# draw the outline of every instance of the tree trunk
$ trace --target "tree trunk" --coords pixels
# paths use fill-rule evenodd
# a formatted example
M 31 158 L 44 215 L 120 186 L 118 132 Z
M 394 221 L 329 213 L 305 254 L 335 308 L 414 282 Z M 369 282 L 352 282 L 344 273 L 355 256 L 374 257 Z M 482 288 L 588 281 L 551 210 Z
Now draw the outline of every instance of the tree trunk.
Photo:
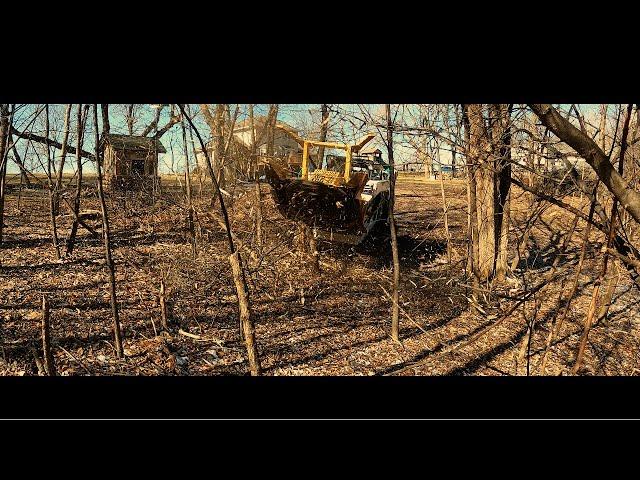
M 606 124 L 608 105 L 606 104 L 600 104 L 600 122 L 599 129 L 600 133 L 599 138 L 600 136 L 600 146 L 602 151 L 606 151 Z
M 321 104 L 321 114 L 320 135 L 319 142 L 326 142 L 327 138 L 328 131 L 329 113 L 328 104 Z M 322 168 L 322 164 L 324 156 L 325 148 L 324 146 L 318 146 L 318 155 L 316 165 L 317 163 L 318 168 Z
M 560 115 L 555 108 L 548 104 L 528 104 L 542 122 L 546 126 L 557 136 L 579 153 L 594 170 L 598 177 L 617 200 L 629 213 L 636 222 L 640 223 L 640 193 L 630 188 L 628 184 L 614 168 L 605 152 L 588 136 L 575 127 L 567 120 Z
M 67 104 L 65 111 L 65 116 L 63 138 L 61 146 L 61 156 L 58 168 L 56 181 L 54 187 L 54 201 L 55 215 L 58 215 L 59 211 L 59 199 L 62 188 L 62 184 L 63 174 L 67 151 L 70 126 L 70 120 L 72 104 Z
M 219 161 L 217 149 L 214 149 L 214 159 L 210 158 L 207 146 L 203 144 L 203 154 L 206 160 L 205 164 L 208 173 L 211 179 L 214 190 L 214 195 L 213 202 L 217 198 L 221 198 L 221 194 L 218 190 L 217 178 L 215 164 Z M 215 137 L 217 130 L 217 122 L 211 113 L 208 104 L 200 104 L 200 109 L 206 122 L 210 129 L 211 135 Z
M 479 280 L 484 282 L 489 280 L 493 275 L 495 267 L 496 251 L 495 218 L 495 170 L 492 160 L 489 156 L 488 136 L 484 125 L 483 104 L 469 104 L 468 113 L 470 128 L 470 155 L 475 166 L 476 200 L 478 239 L 478 252 L 477 263 Z
M 478 300 L 477 293 L 479 287 L 478 270 L 478 232 L 477 225 L 476 170 L 477 166 L 476 161 L 476 157 L 472 155 L 471 144 L 471 127 L 468 114 L 469 105 L 463 105 L 463 120 L 465 136 L 466 173 L 467 179 L 468 207 L 468 270 L 471 274 L 473 286 L 472 296 L 476 302 Z
M 161 105 L 161 106 L 157 108 L 155 114 L 154 118 L 150 124 L 142 131 L 141 136 L 147 136 L 152 132 L 158 133 L 157 132 L 158 126 L 162 111 L 165 105 Z
M 93 114 L 95 138 L 95 148 L 98 194 L 101 206 L 102 215 L 104 247 L 106 264 L 108 268 L 112 314 L 116 352 L 118 358 L 124 358 L 123 344 L 116 293 L 115 264 L 111 253 L 110 228 L 108 214 L 103 190 L 102 173 L 100 158 L 98 122 L 98 106 L 94 103 L 93 110 Z
M 26 168 L 21 158 L 16 145 L 13 139 L 13 135 L 10 130 L 8 134 L 9 135 L 8 142 L 9 147 L 8 147 L 10 151 L 13 150 L 13 157 L 14 161 L 18 166 L 20 170 L 21 174 L 21 183 L 23 183 L 28 187 L 26 188 L 31 188 L 32 184 L 29 178 L 29 173 Z
M 102 125 L 103 127 L 102 132 L 102 136 L 104 139 L 104 136 L 110 133 L 109 107 L 109 104 L 101 104 Z
M 423 140 L 422 147 L 422 154 L 423 160 L 422 162 L 424 167 L 425 175 L 425 180 L 429 180 L 433 178 L 433 162 L 431 156 L 427 151 L 427 136 L 425 135 Z
M 396 177 L 393 144 L 393 129 L 390 104 L 386 104 L 387 140 L 387 148 L 390 171 L 390 184 L 388 213 L 390 229 L 393 264 L 392 323 L 391 335 L 394 341 L 399 342 L 399 293 L 400 265 L 398 249 L 397 234 L 394 214 L 395 192 Z
M 216 104 L 216 110 L 215 137 L 214 135 L 216 154 L 216 158 L 214 163 L 217 176 L 217 181 L 219 188 L 226 188 L 226 179 L 224 169 L 224 112 L 226 108 L 224 104 Z
M 279 105 L 274 103 L 271 107 L 271 111 L 269 117 L 269 121 L 267 145 L 267 155 L 271 157 L 275 155 L 275 136 L 277 121 L 279 110 Z
M 228 257 L 232 268 L 233 278 L 238 298 L 239 311 L 239 315 L 247 350 L 250 371 L 252 376 L 258 376 L 262 373 L 255 339 L 255 332 L 253 323 L 251 317 L 251 311 L 249 301 L 249 296 L 239 253 L 237 251 Z
M 55 184 L 52 172 L 52 167 L 53 159 L 52 159 L 50 147 L 47 144 L 47 172 L 49 196 L 50 218 L 52 242 L 55 251 L 56 259 L 60 260 L 61 256 L 60 247 L 58 241 L 56 217 L 56 207 L 55 203 L 56 199 L 55 188 Z M 49 115 L 49 105 L 46 103 L 45 110 L 45 135 L 48 139 L 50 130 Z
M 603 265 L 601 273 L 595 282 L 591 302 L 587 316 L 577 355 L 576 361 L 571 373 L 576 374 L 579 370 L 581 365 L 589 334 L 596 312 L 596 307 L 600 289 L 604 279 L 607 273 L 609 256 L 608 249 L 612 246 L 615 235 L 618 213 L 617 209 L 618 200 L 616 196 L 613 200 L 611 212 L 610 228 L 607 240 L 607 249 L 604 254 Z M 620 155 L 618 169 L 618 174 L 622 178 L 624 170 L 624 160 L 625 154 L 628 144 L 627 142 L 630 120 L 632 112 L 632 104 L 628 104 L 627 110 L 622 133 Z
M 134 104 L 129 104 L 127 108 L 126 119 L 128 130 L 129 135 L 133 135 L 134 121 L 134 114 L 133 116 L 134 108 Z
M 253 323 L 251 318 L 247 284 L 242 265 L 240 254 L 236 251 L 228 215 L 223 197 L 218 187 L 215 175 L 211 178 L 214 185 L 214 190 L 217 194 L 224 223 L 230 252 L 230 260 L 238 301 L 240 315 L 240 321 L 242 333 L 240 338 L 244 338 L 253 375 L 260 375 L 260 369 L 253 331 Z M 211 160 L 202 137 L 190 118 L 186 113 L 183 105 L 178 104 L 179 108 L 189 123 L 192 130 L 196 135 L 202 148 L 209 171 L 212 171 Z
M 589 243 L 589 236 L 591 227 L 591 223 L 587 220 L 583 234 L 583 240 L 581 252 L 575 275 L 573 284 L 569 294 L 567 297 L 565 307 L 562 314 L 558 320 L 554 319 L 554 321 L 550 328 L 546 343 L 545 349 L 541 363 L 541 375 L 545 375 L 548 356 L 552 343 L 559 333 L 566 318 L 572 301 L 578 289 L 579 279 L 581 275 L 587 248 Z M 594 213 L 595 197 L 591 204 L 588 218 L 592 218 Z M 594 198 L 597 190 L 597 183 L 594 192 Z M 562 297 L 562 289 L 560 295 Z
M 42 299 L 42 310 L 43 314 L 42 321 L 42 331 L 43 353 L 44 369 L 47 375 L 52 376 L 56 376 L 57 372 L 54 359 L 51 348 L 50 333 L 50 306 L 47 299 L 43 294 Z
M 226 184 L 226 179 L 224 171 L 224 158 L 233 139 L 233 133 L 235 122 L 239 112 L 239 108 L 237 108 L 226 139 L 224 133 L 224 121 L 226 105 L 217 103 L 215 117 L 211 113 L 208 104 L 200 104 L 201 111 L 214 139 L 214 156 L 212 160 L 208 154 L 209 159 L 207 166 L 210 176 L 213 175 L 216 177 L 212 180 L 215 191 L 219 188 L 224 188 Z M 221 196 L 216 194 L 213 201 Z
M 8 145 L 10 128 L 9 105 L 7 104 L 0 104 L 0 244 L 2 243 L 4 231 L 4 213 L 5 191 L 5 182 L 8 159 Z
M 166 301 L 166 289 L 164 279 L 161 278 L 160 283 L 160 292 L 159 299 L 161 314 L 161 326 L 165 332 L 169 330 L 168 315 Z
M 82 157 L 80 153 L 82 150 L 84 131 L 82 104 L 78 104 L 77 111 L 77 146 L 76 153 L 77 179 L 76 194 L 74 199 L 73 210 L 74 219 L 69 237 L 67 241 L 66 255 L 69 256 L 73 253 L 78 226 L 82 188 Z
M 11 133 L 19 138 L 27 140 L 33 142 L 47 145 L 52 146 L 58 149 L 62 149 L 63 145 L 59 142 L 53 140 L 39 135 L 37 135 L 31 132 L 27 133 L 18 131 L 15 127 L 11 126 Z M 88 159 L 95 160 L 95 156 L 91 153 L 81 149 L 80 154 L 81 156 Z M 67 153 L 76 155 L 79 153 L 74 146 L 66 144 Z
M 612 299 L 620 279 L 621 273 L 616 267 L 615 263 L 612 264 L 613 270 L 609 283 L 596 318 L 596 323 L 605 320 L 608 315 L 610 307 L 612 303 Z
M 256 150 L 256 135 L 254 113 L 254 104 L 249 104 L 249 115 L 251 135 L 250 155 L 256 172 L 255 177 L 256 208 L 255 221 L 255 245 L 260 251 L 262 248 L 262 195 L 260 181 L 258 174 L 258 158 Z
M 307 238 L 308 242 L 309 252 L 311 256 L 311 261 L 312 269 L 314 273 L 319 273 L 320 271 L 319 252 L 317 246 L 317 241 L 311 228 L 306 226 L 307 230 Z
M 444 185 L 444 177 L 442 173 L 442 168 L 441 166 L 440 183 L 441 197 L 442 201 L 443 217 L 444 227 L 445 231 L 447 254 L 447 260 L 448 268 L 451 269 L 452 255 L 451 237 L 450 235 L 448 217 L 448 203 L 446 197 Z M 438 142 L 436 140 L 435 145 L 435 155 L 437 156 L 438 162 L 442 167 L 442 163 L 440 157 L 440 147 Z
M 508 266 L 508 240 L 510 207 L 509 202 L 511 179 L 511 151 L 510 120 L 511 106 L 507 104 L 494 104 L 489 107 L 490 119 L 490 131 L 486 128 L 484 114 L 485 106 L 481 104 L 471 104 L 466 106 L 467 123 L 469 132 L 468 139 L 468 162 L 471 166 L 469 173 L 469 201 L 475 205 L 470 208 L 475 210 L 477 234 L 477 245 L 473 237 L 474 250 L 473 255 L 476 265 L 475 272 L 480 282 L 487 282 L 495 278 L 499 281 L 504 279 Z
M 496 118 L 493 130 L 493 145 L 497 155 L 496 167 L 497 175 L 497 183 L 495 204 L 497 210 L 495 219 L 497 236 L 496 241 L 497 252 L 496 257 L 496 278 L 499 282 L 504 280 L 508 269 L 508 244 L 510 221 L 511 158 L 511 115 L 512 105 L 500 104 L 493 106 Z
M 187 227 L 189 232 L 190 242 L 192 246 L 192 255 L 195 260 L 197 254 L 197 241 L 195 233 L 194 216 L 194 211 L 192 195 L 191 175 L 191 171 L 189 155 L 189 151 L 187 143 L 186 131 L 184 123 L 184 120 L 181 121 L 182 136 L 185 159 L 185 183 L 188 212 L 187 219 Z

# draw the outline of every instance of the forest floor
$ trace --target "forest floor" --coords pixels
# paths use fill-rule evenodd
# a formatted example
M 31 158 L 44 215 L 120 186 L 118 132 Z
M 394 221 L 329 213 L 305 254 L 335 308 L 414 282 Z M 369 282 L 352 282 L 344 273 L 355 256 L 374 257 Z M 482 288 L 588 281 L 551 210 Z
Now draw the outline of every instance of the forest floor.
M 564 309 L 558 295 L 571 289 L 585 222 L 581 221 L 558 266 L 558 277 L 497 324 L 519 295 L 546 277 L 557 254 L 560 235 L 571 227 L 571 215 L 551 205 L 534 226 L 527 248 L 528 258 L 522 260 L 499 290 L 505 298 L 495 297 L 482 313 L 469 309 L 469 289 L 463 284 L 466 229 L 466 187 L 462 181 L 446 181 L 453 263 L 448 266 L 439 182 L 399 182 L 396 207 L 401 263 L 401 344 L 390 338 L 391 255 L 387 243 L 370 241 L 355 248 L 320 242 L 320 273 L 314 272 L 308 255 L 295 250 L 296 225 L 283 219 L 274 207 L 267 185 L 263 185 L 264 244 L 261 250 L 254 246 L 254 186 L 237 187 L 227 199 L 234 231 L 243 246 L 261 364 L 266 375 L 514 375 L 539 374 L 539 363 L 553 318 Z M 0 375 L 38 375 L 34 352 L 40 352 L 41 295 L 50 299 L 54 357 L 60 375 L 247 375 L 245 345 L 239 340 L 236 299 L 228 261 L 228 246 L 216 212 L 205 197 L 196 202 L 201 234 L 194 259 L 186 225 L 184 201 L 177 190 L 155 199 L 109 197 L 109 204 L 120 312 L 125 341 L 125 359 L 117 360 L 114 353 L 109 292 L 102 240 L 81 228 L 73 255 L 57 262 L 49 233 L 48 193 L 44 190 L 23 190 L 19 197 L 14 187 L 7 197 L 4 240 L 0 249 Z M 640 373 L 640 295 L 622 270 L 608 317 L 597 323 L 590 335 L 582 374 L 633 375 Z M 593 230 L 577 295 L 548 358 L 547 375 L 570 374 L 597 273 L 601 267 L 603 234 Z M 531 208 L 522 192 L 513 192 L 514 238 L 518 238 Z M 160 334 L 159 279 L 165 278 L 172 333 Z M 61 243 L 65 241 L 72 221 L 65 206 L 58 220 Z M 97 197 L 88 189 L 81 209 L 99 209 Z M 587 210 L 577 197 L 565 201 Z M 532 336 L 527 328 L 535 318 Z

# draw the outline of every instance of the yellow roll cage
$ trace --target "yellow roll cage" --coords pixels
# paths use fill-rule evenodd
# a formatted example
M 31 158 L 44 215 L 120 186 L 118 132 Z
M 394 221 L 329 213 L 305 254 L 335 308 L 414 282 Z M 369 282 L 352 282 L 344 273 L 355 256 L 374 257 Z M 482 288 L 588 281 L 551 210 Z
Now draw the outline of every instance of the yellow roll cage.
M 377 135 L 374 133 L 369 133 L 357 143 L 352 145 L 329 142 L 325 142 L 310 140 L 305 140 L 298 137 L 296 140 L 303 146 L 302 171 L 302 180 L 309 180 L 308 164 L 309 158 L 309 148 L 312 146 L 322 146 L 326 148 L 331 148 L 343 150 L 346 152 L 346 157 L 344 175 L 345 182 L 349 182 L 351 175 L 351 170 L 352 154 L 358 152 Z

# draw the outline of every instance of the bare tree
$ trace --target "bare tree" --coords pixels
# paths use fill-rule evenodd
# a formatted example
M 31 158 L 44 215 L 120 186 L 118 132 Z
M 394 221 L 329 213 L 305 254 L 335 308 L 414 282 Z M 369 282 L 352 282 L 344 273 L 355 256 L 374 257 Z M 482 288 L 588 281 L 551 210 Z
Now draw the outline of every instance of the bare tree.
M 597 302 L 601 285 L 607 273 L 609 258 L 608 249 L 611 248 L 614 238 L 618 213 L 617 209 L 618 201 L 617 196 L 613 201 L 611 212 L 610 224 L 606 247 L 604 255 L 602 270 L 595 282 L 590 307 L 585 322 L 584 328 L 580 343 L 576 360 L 572 372 L 575 374 L 579 371 L 582 361 L 588 337 L 595 315 Z M 622 134 L 618 173 L 622 179 L 624 168 L 624 158 L 628 145 L 627 141 L 633 104 L 629 104 L 627 108 Z
M 192 196 L 191 173 L 188 144 L 187 143 L 186 131 L 184 123 L 182 119 L 181 124 L 182 137 L 185 159 L 185 184 L 187 201 L 188 213 L 187 218 L 188 228 L 192 250 L 193 259 L 197 256 L 197 242 L 195 233 L 194 216 L 194 209 Z
M 110 133 L 110 129 L 109 108 L 109 104 L 101 104 L 102 126 L 103 126 L 102 131 L 102 135 L 103 137 L 108 134 Z M 65 143 L 67 142 L 62 142 Z
M 605 152 L 586 134 L 575 127 L 552 106 L 548 104 L 529 104 L 531 108 L 541 121 L 547 127 L 559 138 L 578 152 L 594 170 L 598 177 L 607 188 L 636 221 L 640 223 L 640 193 L 630 188 L 625 180 L 614 168 Z
M 105 260 L 108 268 L 111 304 L 116 354 L 119 359 L 124 357 L 123 343 L 121 330 L 116 292 L 115 263 L 112 257 L 111 248 L 110 229 L 108 213 L 104 195 L 102 173 L 100 149 L 98 123 L 98 104 L 93 104 L 93 117 L 95 148 L 98 194 L 101 206 Z
M 492 105 L 493 119 L 492 132 L 493 154 L 495 159 L 496 179 L 497 184 L 496 191 L 496 216 L 495 220 L 496 228 L 496 257 L 495 274 L 498 281 L 504 280 L 508 266 L 508 246 L 510 219 L 511 162 L 511 113 L 513 105 L 501 104 Z
M 62 182 L 64 169 L 68 147 L 68 141 L 70 129 L 70 119 L 72 107 L 72 104 L 67 104 L 65 111 L 65 115 L 63 137 L 61 147 L 61 154 L 57 172 L 57 176 L 54 188 L 54 203 L 55 215 L 59 214 L 59 198 L 62 187 Z
M 48 376 L 56 376 L 57 372 L 51 347 L 50 332 L 50 305 L 48 299 L 43 294 L 42 299 L 42 336 L 43 352 L 44 370 Z
M 259 161 L 257 153 L 256 136 L 256 129 L 254 113 L 254 104 L 249 104 L 249 118 L 251 134 L 250 156 L 251 160 L 255 164 L 254 166 L 256 174 L 255 179 L 256 208 L 255 217 L 255 244 L 258 249 L 262 249 L 262 196 L 260 178 L 258 178 L 258 163 Z
M 488 281 L 494 273 L 496 247 L 495 222 L 495 185 L 494 172 L 489 154 L 490 148 L 483 112 L 483 104 L 469 104 L 467 110 L 470 128 L 469 153 L 474 176 L 478 237 L 477 247 L 473 247 L 477 252 L 477 273 L 480 281 Z
M 392 328 L 391 332 L 393 340 L 399 342 L 399 293 L 400 265 L 398 249 L 397 233 L 394 214 L 396 175 L 394 157 L 393 134 L 393 123 L 390 104 L 386 104 L 385 107 L 387 127 L 387 148 L 390 171 L 390 184 L 388 214 L 390 228 L 393 263 L 392 322 Z
M 250 369 L 252 375 L 256 376 L 260 375 L 261 371 L 260 363 L 255 340 L 255 329 L 252 318 L 247 285 L 241 258 L 240 252 L 236 250 L 228 215 L 224 200 L 217 181 L 215 174 L 211 174 L 211 178 L 214 185 L 214 189 L 217 195 L 227 236 L 230 254 L 229 260 L 231 267 L 237 295 L 240 321 L 246 346 Z M 209 171 L 213 173 L 210 156 L 205 144 L 199 132 L 193 123 L 192 119 L 186 113 L 183 105 L 179 105 L 180 110 L 190 125 L 192 130 L 196 135 L 202 148 Z
M 329 107 L 327 104 L 321 104 L 321 109 L 320 138 L 319 139 L 320 142 L 326 142 L 327 138 L 329 120 L 330 116 Z M 321 167 L 324 156 L 325 146 L 319 146 L 318 151 L 317 164 Z
M 74 200 L 72 213 L 74 217 L 70 234 L 67 240 L 66 251 L 66 255 L 69 256 L 73 253 L 80 216 L 80 207 L 82 192 L 83 169 L 82 164 L 82 156 L 81 154 L 84 137 L 84 122 L 86 119 L 88 108 L 88 104 L 83 115 L 83 105 L 78 103 L 77 110 L 77 137 L 76 160 L 76 165 L 77 169 L 76 176 L 76 192 Z
M 10 127 L 11 121 L 9 111 L 9 104 L 0 104 L 0 244 L 3 240 L 4 222 L 5 185 L 8 159 L 8 147 Z
M 587 221 L 584 231 L 581 252 L 573 282 L 570 292 L 565 301 L 565 307 L 560 317 L 554 317 L 553 321 L 548 334 L 545 349 L 541 361 L 541 375 L 545 375 L 549 351 L 555 339 L 558 335 L 568 314 L 571 304 L 577 292 L 580 276 L 582 272 L 587 249 L 589 242 L 589 236 L 591 229 L 591 222 Z M 595 196 L 598 184 L 594 189 L 594 198 L 591 203 L 588 220 L 593 218 L 596 201 Z M 564 292 L 561 288 L 559 296 L 559 300 L 561 300 Z
M 49 197 L 50 217 L 52 242 L 57 260 L 61 259 L 60 248 L 58 241 L 56 218 L 56 204 L 55 184 L 53 179 L 52 166 L 53 161 L 49 145 L 46 146 L 47 158 L 47 173 Z M 45 104 L 45 137 L 49 137 L 50 128 L 49 105 Z
M 8 140 L 9 150 L 13 152 L 13 160 L 17 165 L 20 171 L 21 175 L 21 184 L 25 184 L 28 188 L 32 186 L 31 180 L 29 178 L 30 173 L 25 166 L 24 162 L 19 153 L 16 145 L 14 141 L 12 132 L 9 130 L 9 138 Z
M 477 304 L 477 293 L 479 286 L 478 261 L 478 221 L 476 192 L 477 188 L 476 179 L 476 171 L 477 167 L 476 158 L 477 157 L 475 147 L 472 150 L 471 133 L 471 124 L 469 114 L 470 105 L 463 105 L 463 120 L 465 136 L 464 141 L 466 162 L 468 206 L 467 210 L 468 216 L 468 256 L 467 269 L 471 273 L 473 284 L 473 290 L 472 297 Z
M 509 194 L 511 182 L 511 145 L 510 124 L 511 106 L 506 104 L 494 104 L 486 108 L 481 104 L 470 104 L 465 107 L 469 130 L 468 162 L 470 169 L 469 196 L 470 202 L 475 204 L 469 210 L 476 210 L 477 228 L 477 246 L 475 242 L 474 224 L 471 225 L 473 257 L 476 267 L 476 273 L 480 281 L 487 282 L 496 276 L 497 280 L 504 280 L 507 269 L 509 218 Z M 485 110 L 489 111 L 489 126 L 485 120 Z
M 133 135 L 135 122 L 136 120 L 134 112 L 135 110 L 135 104 L 130 104 L 127 106 L 126 117 L 126 121 L 129 135 Z
M 162 111 L 164 108 L 164 104 L 162 104 L 156 109 L 154 118 L 145 128 L 141 134 L 141 136 L 146 136 L 156 129 L 157 129 L 158 125 L 161 115 Z
M 225 185 L 225 179 L 223 165 L 222 165 L 224 150 L 223 128 L 225 104 L 217 104 L 215 111 L 215 118 L 211 113 L 208 105 L 201 103 L 200 108 L 205 120 L 209 126 L 214 142 L 214 150 L 215 154 L 212 162 L 210 174 L 216 176 L 216 181 L 213 183 L 223 189 Z

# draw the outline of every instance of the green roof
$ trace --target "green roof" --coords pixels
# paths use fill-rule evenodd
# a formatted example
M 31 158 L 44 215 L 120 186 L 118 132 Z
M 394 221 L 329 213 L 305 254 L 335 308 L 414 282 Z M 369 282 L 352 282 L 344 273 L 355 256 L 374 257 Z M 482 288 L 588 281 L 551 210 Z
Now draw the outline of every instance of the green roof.
M 117 150 L 144 151 L 151 151 L 156 149 L 158 153 L 166 153 L 166 149 L 159 140 L 152 137 L 135 136 L 116 134 L 106 134 L 101 141 L 102 144 L 108 144 Z

